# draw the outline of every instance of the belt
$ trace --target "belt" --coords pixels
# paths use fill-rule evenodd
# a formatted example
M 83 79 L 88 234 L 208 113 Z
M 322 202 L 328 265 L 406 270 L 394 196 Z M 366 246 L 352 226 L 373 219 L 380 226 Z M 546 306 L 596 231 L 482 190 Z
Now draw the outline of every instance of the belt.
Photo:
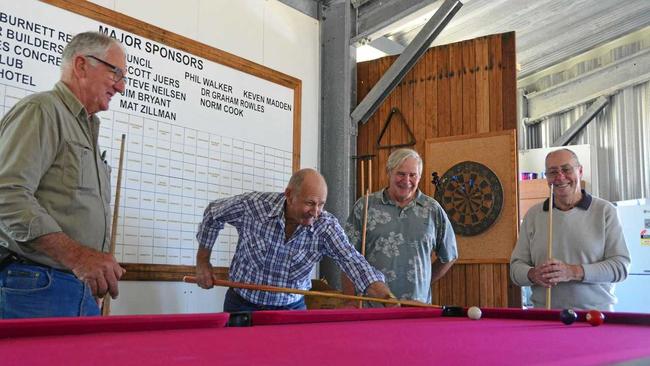
M 12 252 L 0 263 L 0 270 L 1 270 L 8 265 L 12 263 L 16 263 L 35 266 L 41 267 L 54 270 L 65 273 L 74 275 L 72 271 L 54 268 L 50 266 L 36 262 L 27 258 L 18 255 Z
M 10 254 L 10 255 L 4 258 L 0 261 L 0 271 L 1 271 L 9 264 L 14 262 L 13 254 Z

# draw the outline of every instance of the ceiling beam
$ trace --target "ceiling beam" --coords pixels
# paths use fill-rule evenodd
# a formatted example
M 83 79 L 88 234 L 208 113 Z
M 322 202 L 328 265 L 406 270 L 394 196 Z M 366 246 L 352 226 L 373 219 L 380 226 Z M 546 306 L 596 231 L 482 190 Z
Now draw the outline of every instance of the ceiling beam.
M 567 146 L 571 141 L 587 124 L 593 120 L 596 116 L 608 103 L 608 99 L 602 95 L 591 105 L 579 119 L 570 126 L 568 130 L 563 133 L 560 137 L 553 142 L 551 146 L 554 147 Z
M 534 124 L 540 121 L 544 117 L 570 109 L 580 104 L 588 102 L 602 95 L 608 95 L 626 87 L 650 80 L 650 49 L 646 49 L 630 56 L 599 68 L 545 90 L 531 93 L 526 96 L 529 114 L 526 124 Z
M 518 42 L 528 41 L 529 47 L 518 51 L 517 57 L 522 66 L 517 78 L 523 78 L 600 46 L 650 25 L 650 11 L 648 11 L 647 0 L 626 0 L 610 9 L 601 9 L 605 14 L 596 14 L 590 19 L 584 19 L 576 24 L 571 24 L 572 30 L 567 32 L 563 35 L 554 34 L 547 39 L 535 39 L 541 42 L 533 42 L 532 36 L 519 38 Z M 567 29 L 568 26 L 565 21 L 559 29 Z M 558 47 L 557 44 L 570 44 L 570 47 Z M 540 35 L 545 31 L 540 30 Z
M 462 3 L 458 0 L 446 0 L 443 4 L 422 28 L 418 34 L 395 61 L 354 110 L 351 115 L 353 125 L 362 124 L 367 121 L 395 87 L 404 77 L 426 51 L 436 36 L 440 33 L 462 6 Z
M 388 55 L 393 55 L 400 54 L 404 51 L 405 47 L 399 43 L 387 37 L 383 36 L 371 41 L 368 45 Z
M 351 5 L 356 9 L 368 2 L 373 0 L 351 0 Z
M 373 0 L 371 1 L 358 1 L 360 4 L 357 9 L 356 32 L 351 39 L 351 44 L 357 43 L 358 41 L 371 35 L 383 29 L 425 7 L 435 3 L 438 0 L 410 0 L 388 1 Z

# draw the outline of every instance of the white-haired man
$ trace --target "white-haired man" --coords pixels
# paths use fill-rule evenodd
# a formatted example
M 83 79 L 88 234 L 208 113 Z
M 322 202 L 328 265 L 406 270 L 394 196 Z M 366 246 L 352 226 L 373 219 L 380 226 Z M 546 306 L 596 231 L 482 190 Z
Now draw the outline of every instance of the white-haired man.
M 52 90 L 27 96 L 16 104 L 0 121 L 0 238 L 0 318 L 13 318 L 99 315 L 96 298 L 109 294 L 115 298 L 118 294 L 118 281 L 125 271 L 108 252 L 110 232 L 110 188 L 109 169 L 102 160 L 98 144 L 99 120 L 95 113 L 108 109 L 110 100 L 115 94 L 124 92 L 126 59 L 124 48 L 116 40 L 97 32 L 85 32 L 75 36 L 63 50 L 60 80 Z
M 431 303 L 431 284 L 444 276 L 458 256 L 456 241 L 452 226 L 446 214 L 437 201 L 421 192 L 418 187 L 422 171 L 422 159 L 415 150 L 403 148 L 394 151 L 389 157 L 386 168 L 389 180 L 389 186 L 370 195 L 368 202 L 367 227 L 365 255 L 369 263 L 382 272 L 391 291 L 400 299 L 414 300 L 427 303 Z M 360 251 L 365 199 L 358 199 L 344 228 L 351 242 Z M 354 292 L 345 276 L 342 280 L 344 292 L 349 293 Z

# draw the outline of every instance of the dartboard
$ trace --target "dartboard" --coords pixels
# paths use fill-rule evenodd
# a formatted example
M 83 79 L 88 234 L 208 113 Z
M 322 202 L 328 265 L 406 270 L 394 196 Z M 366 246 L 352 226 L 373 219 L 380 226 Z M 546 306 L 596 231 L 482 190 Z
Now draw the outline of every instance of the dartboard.
M 476 162 L 464 161 L 453 166 L 442 176 L 436 189 L 435 198 L 442 206 L 446 212 L 452 224 L 455 233 L 464 236 L 474 236 L 486 231 L 497 219 L 503 206 L 503 188 L 496 174 L 484 165 Z

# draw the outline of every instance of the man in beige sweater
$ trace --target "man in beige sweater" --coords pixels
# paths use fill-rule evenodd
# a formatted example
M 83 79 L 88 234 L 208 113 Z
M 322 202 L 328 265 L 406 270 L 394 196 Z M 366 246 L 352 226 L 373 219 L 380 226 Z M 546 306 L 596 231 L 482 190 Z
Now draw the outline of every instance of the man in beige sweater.
M 581 165 L 575 153 L 568 149 L 561 149 L 549 153 L 546 158 L 546 176 L 549 185 L 553 185 L 554 194 L 552 236 L 552 250 L 553 258 L 549 260 L 547 250 L 548 236 L 549 200 L 532 207 L 525 216 L 521 227 L 518 241 L 511 257 L 511 276 L 514 283 L 521 286 L 531 286 L 533 307 L 544 308 L 546 300 L 546 288 L 552 288 L 551 308 L 597 309 L 611 312 L 616 302 L 613 283 L 623 281 L 627 276 L 630 264 L 630 257 L 615 208 L 611 203 L 588 194 L 580 186 L 583 174 Z

